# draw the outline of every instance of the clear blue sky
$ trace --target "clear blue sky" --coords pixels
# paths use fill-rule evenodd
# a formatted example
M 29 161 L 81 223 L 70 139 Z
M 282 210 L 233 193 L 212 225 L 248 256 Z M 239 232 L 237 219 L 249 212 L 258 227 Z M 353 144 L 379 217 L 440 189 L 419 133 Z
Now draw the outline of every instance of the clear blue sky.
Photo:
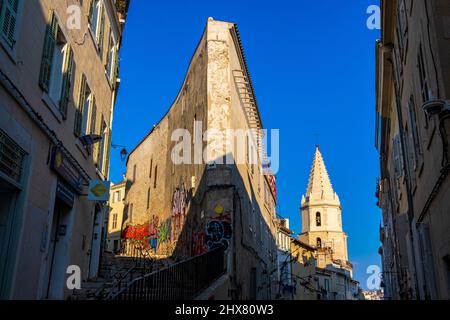
M 263 122 L 265 128 L 280 128 L 280 168 L 277 178 L 280 214 L 291 219 L 291 229 L 298 233 L 301 229 L 299 206 L 301 195 L 305 192 L 316 142 L 320 145 L 333 186 L 340 197 L 343 208 L 343 226 L 348 235 L 348 247 L 350 259 L 354 264 L 354 275 L 365 288 L 367 266 L 373 264 L 380 265 L 378 232 L 381 217 L 374 196 L 378 171 L 378 157 L 374 145 L 375 105 L 375 43 L 380 31 L 366 29 L 366 10 L 369 5 L 378 4 L 379 0 L 351 0 L 343 1 L 269 0 L 187 1 L 176 0 L 164 1 L 132 0 L 123 41 L 121 56 L 121 84 L 113 124 L 113 143 L 127 145 L 129 152 L 160 119 L 168 109 L 178 93 L 191 57 L 204 29 L 208 17 L 238 23 Z M 113 182 L 120 181 L 126 165 L 120 161 L 119 149 L 112 149 L 111 164 L 111 177 Z

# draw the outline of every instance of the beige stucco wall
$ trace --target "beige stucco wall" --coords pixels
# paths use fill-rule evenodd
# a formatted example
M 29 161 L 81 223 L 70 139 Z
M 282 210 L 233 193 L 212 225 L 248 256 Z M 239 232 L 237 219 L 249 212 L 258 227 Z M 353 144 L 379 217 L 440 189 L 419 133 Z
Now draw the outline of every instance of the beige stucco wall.
M 75 110 L 82 73 L 86 74 L 91 90 L 95 93 L 97 104 L 97 128 L 101 113 L 110 128 L 114 101 L 114 93 L 105 75 L 104 57 L 99 57 L 87 28 L 87 4 L 83 5 L 82 12 L 81 30 L 68 30 L 66 24 L 68 3 L 54 0 L 42 0 L 40 1 L 21 1 L 16 39 L 16 44 L 12 50 L 2 43 L 0 47 L 0 69 L 7 76 L 27 102 L 39 115 L 42 120 L 62 143 L 91 179 L 102 179 L 106 178 L 94 166 L 93 158 L 82 149 L 73 134 Z M 49 233 L 52 227 L 55 193 L 58 176 L 49 167 L 50 150 L 52 143 L 47 135 L 42 131 L 4 87 L 0 85 L 0 128 L 16 141 L 28 154 L 24 171 L 23 189 L 21 191 L 16 223 L 20 226 L 13 236 L 17 241 L 16 254 L 10 257 L 14 263 L 13 272 L 9 275 L 11 282 L 8 297 L 19 299 L 36 299 L 44 297 L 47 285 L 45 278 L 46 271 L 49 267 L 48 254 L 48 245 Z M 56 111 L 43 102 L 44 95 L 39 86 L 39 75 L 47 21 L 50 17 L 50 9 L 55 9 L 60 19 L 60 27 L 74 52 L 74 76 L 67 116 L 66 120 Z M 80 266 L 83 280 L 87 277 L 89 269 L 89 256 L 92 233 L 94 203 L 88 202 L 86 196 L 76 195 L 74 205 L 64 221 L 68 228 L 65 238 L 64 261 L 63 266 L 72 265 Z M 109 15 L 115 13 L 111 1 L 105 1 L 109 7 L 105 31 L 111 26 L 118 42 L 121 33 L 114 16 Z M 109 33 L 105 32 L 105 48 Z M 65 273 L 60 275 L 60 279 L 65 279 Z

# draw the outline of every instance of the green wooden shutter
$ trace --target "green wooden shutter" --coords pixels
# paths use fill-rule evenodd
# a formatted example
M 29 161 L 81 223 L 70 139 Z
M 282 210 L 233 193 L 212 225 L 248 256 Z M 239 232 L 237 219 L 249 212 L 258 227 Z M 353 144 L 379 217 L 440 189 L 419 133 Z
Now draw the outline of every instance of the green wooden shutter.
M 81 135 L 82 120 L 82 116 L 84 107 L 84 102 L 86 98 L 86 78 L 84 74 L 83 73 L 81 80 L 79 97 L 78 102 L 78 107 L 76 110 L 75 114 L 74 133 L 77 137 Z
M 72 85 L 73 65 L 73 52 L 72 47 L 68 46 L 66 54 L 65 65 L 65 71 L 63 76 L 63 80 L 61 96 L 60 105 L 60 109 L 64 117 L 65 119 L 67 115 L 67 109 L 70 98 L 70 90 Z
M 40 75 L 39 83 L 42 89 L 46 92 L 48 92 L 49 88 L 54 51 L 56 44 L 56 39 L 58 28 L 58 23 L 57 18 L 53 10 L 51 14 L 50 24 L 47 25 L 47 27 L 42 57 Z
M 6 41 L 10 47 L 13 47 L 15 43 L 15 31 L 17 23 L 17 17 L 19 4 L 19 0 L 4 0 L 1 4 L 1 13 L 0 11 L 1 17 L 0 19 L 1 23 L 1 32 Z

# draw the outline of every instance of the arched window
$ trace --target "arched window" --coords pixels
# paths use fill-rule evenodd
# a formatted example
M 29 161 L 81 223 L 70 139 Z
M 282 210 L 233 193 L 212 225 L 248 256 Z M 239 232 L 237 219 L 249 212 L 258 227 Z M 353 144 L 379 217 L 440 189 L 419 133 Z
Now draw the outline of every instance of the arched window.
M 322 244 L 321 238 L 317 238 L 316 241 L 316 246 L 319 248 L 321 248 Z
M 321 226 L 321 214 L 320 212 L 316 212 L 316 226 Z

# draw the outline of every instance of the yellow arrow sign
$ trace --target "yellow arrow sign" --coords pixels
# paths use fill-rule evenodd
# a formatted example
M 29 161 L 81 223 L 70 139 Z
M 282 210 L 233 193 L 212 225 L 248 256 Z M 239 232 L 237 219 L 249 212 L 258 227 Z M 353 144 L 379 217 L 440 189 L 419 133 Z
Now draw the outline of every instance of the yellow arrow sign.
M 97 184 L 92 188 L 90 190 L 95 196 L 100 197 L 104 195 L 107 191 L 106 187 L 102 184 Z

